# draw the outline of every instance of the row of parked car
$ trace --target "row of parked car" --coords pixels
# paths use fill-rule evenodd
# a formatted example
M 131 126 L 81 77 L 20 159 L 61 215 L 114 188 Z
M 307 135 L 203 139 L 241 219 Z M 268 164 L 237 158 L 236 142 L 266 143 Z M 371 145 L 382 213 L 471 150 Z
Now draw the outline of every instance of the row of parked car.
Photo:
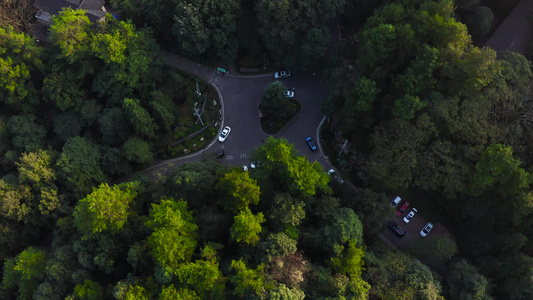
M 397 196 L 391 201 L 392 207 L 400 207 L 396 210 L 396 214 L 399 218 L 406 212 L 410 205 L 410 202 L 404 201 L 402 205 L 399 205 L 402 201 L 401 197 Z M 387 224 L 388 228 L 392 230 L 398 237 L 402 237 L 405 235 L 405 231 L 394 221 L 391 221 Z M 433 222 L 427 222 L 420 231 L 419 233 L 422 237 L 426 237 L 430 233 L 434 226 Z M 417 208 L 412 208 L 402 219 L 404 223 L 408 224 L 414 217 L 418 212 Z

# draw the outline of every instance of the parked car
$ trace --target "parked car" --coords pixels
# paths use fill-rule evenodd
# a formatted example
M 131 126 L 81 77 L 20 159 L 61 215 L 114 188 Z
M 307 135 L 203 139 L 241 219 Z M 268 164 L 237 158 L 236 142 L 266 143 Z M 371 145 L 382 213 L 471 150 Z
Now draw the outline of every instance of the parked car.
M 279 72 L 275 72 L 274 76 L 276 79 L 281 78 L 288 77 L 292 74 L 291 73 L 290 71 L 277 71 Z
M 412 208 L 412 209 L 405 217 L 404 215 L 403 222 L 408 223 L 409 223 L 416 213 L 418 212 L 416 208 Z
M 220 135 L 218 138 L 219 143 L 220 142 L 224 142 L 231 131 L 231 128 L 229 126 L 225 126 Z
M 253 161 L 255 162 L 251 162 L 250 167 L 253 169 L 261 167 L 260 162 L 258 161 Z
M 215 153 L 214 154 L 216 158 L 221 158 L 225 156 L 225 151 L 221 149 L 222 150 L 220 150 Z
M 402 199 L 400 198 L 402 197 L 396 196 L 391 202 L 392 206 L 395 207 L 400 203 Z
M 338 175 L 334 169 L 329 169 L 331 170 L 328 170 L 327 174 L 329 175 L 338 182 L 342 184 L 343 182 L 344 184 L 344 180 Z
M 396 211 L 396 215 L 399 217 L 406 211 L 410 204 L 408 201 L 405 201 L 403 205 Z
M 288 90 L 284 92 L 284 96 L 287 97 L 292 98 L 294 97 L 294 93 L 295 92 L 291 91 Z
M 427 222 L 421 230 L 419 234 L 423 237 L 426 237 L 430 232 L 433 229 L 434 225 L 432 222 Z
M 243 171 L 248 171 L 248 166 L 247 165 L 243 165 L 243 167 L 242 165 Z
M 309 136 L 308 138 L 307 136 L 305 140 L 308 145 L 312 151 L 316 151 L 317 149 L 317 147 L 313 139 Z
M 405 235 L 405 231 L 396 223 L 392 221 L 388 222 L 388 228 L 397 236 L 401 238 L 402 237 Z

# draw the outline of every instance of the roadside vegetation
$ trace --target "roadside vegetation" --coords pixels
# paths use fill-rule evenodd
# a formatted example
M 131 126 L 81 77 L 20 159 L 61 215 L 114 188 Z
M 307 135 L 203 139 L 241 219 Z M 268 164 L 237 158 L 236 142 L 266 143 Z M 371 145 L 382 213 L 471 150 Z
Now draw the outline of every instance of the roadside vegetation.
M 501 21 L 518 1 L 474 0 L 321 1 L 241 0 L 158 1 L 112 0 L 108 3 L 120 12 L 120 20 L 111 19 L 92 25 L 83 12 L 66 9 L 54 18 L 47 44 L 38 43 L 28 35 L 34 14 L 30 1 L 5 1 L 0 4 L 0 260 L 3 264 L 0 288 L 1 299 L 533 299 L 533 260 L 531 147 L 532 129 L 531 62 L 520 54 L 475 47 L 494 30 L 493 21 Z M 196 78 L 170 70 L 157 56 L 160 46 L 196 60 L 254 68 L 278 68 L 300 73 L 324 73 L 332 91 L 321 107 L 328 119 L 322 133 L 328 155 L 356 189 L 327 175 L 318 162 L 310 162 L 285 140 L 270 138 L 250 153 L 250 160 L 261 164 L 247 173 L 240 168 L 223 166 L 213 158 L 184 165 L 156 181 L 136 175 L 121 183 L 117 180 L 148 166 L 156 160 L 196 151 L 215 137 L 220 105 L 215 92 L 206 83 L 197 82 L 202 95 L 198 98 Z M 394 250 L 378 239 L 386 217 L 394 211 L 389 202 L 395 194 L 406 195 L 426 209 L 428 216 L 446 224 L 453 235 L 415 240 L 404 252 Z M 267 132 L 277 132 L 300 108 L 282 94 L 287 89 L 277 81 L 266 89 L 259 109 L 272 122 Z M 331 40 L 329 22 L 336 16 L 344 39 L 330 61 L 324 56 Z M 433 258 L 446 265 L 449 276 L 444 279 L 421 262 Z M 203 125 L 195 119 L 193 107 L 202 112 Z M 189 135 L 213 122 L 212 126 L 195 136 Z

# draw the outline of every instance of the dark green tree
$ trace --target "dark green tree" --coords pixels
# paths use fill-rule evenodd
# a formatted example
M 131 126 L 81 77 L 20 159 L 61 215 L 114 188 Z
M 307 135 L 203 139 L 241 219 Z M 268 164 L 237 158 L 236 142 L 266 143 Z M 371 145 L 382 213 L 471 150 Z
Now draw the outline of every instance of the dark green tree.
M 7 288 L 11 288 L 18 287 L 18 291 L 19 299 L 31 299 L 32 296 L 39 282 L 44 279 L 46 272 L 46 266 L 47 254 L 45 251 L 32 247 L 28 247 L 17 256 L 17 257 L 9 259 L 4 262 L 4 268 L 2 285 Z
M 279 81 L 275 81 L 267 86 L 261 98 L 260 107 L 261 112 L 266 116 L 270 117 L 283 116 L 284 111 L 283 109 L 287 100 L 284 95 L 284 93 L 287 89 L 283 83 Z
M 43 147 L 45 144 L 46 129 L 41 125 L 37 124 L 35 115 L 31 114 L 20 114 L 18 115 L 14 115 L 10 117 L 7 123 L 7 128 L 11 135 L 11 141 L 14 148 L 21 151 L 31 152 Z
M 477 268 L 464 260 L 462 260 L 454 264 L 453 269 L 448 277 L 448 283 L 450 286 L 450 295 L 456 299 L 463 300 L 472 299 L 489 300 L 493 299 L 491 296 L 491 288 L 487 278 L 478 272 Z
M 132 137 L 123 145 L 123 149 L 124 155 L 127 161 L 135 163 L 138 163 L 142 165 L 147 165 L 151 164 L 154 160 L 154 155 L 151 150 L 149 143 L 140 138 L 136 137 Z
M 93 186 L 105 181 L 106 177 L 100 166 L 101 156 L 99 149 L 92 141 L 82 137 L 73 137 L 66 142 L 59 157 L 57 164 L 59 168 L 58 174 L 65 184 L 77 197 L 82 198 L 91 191 Z

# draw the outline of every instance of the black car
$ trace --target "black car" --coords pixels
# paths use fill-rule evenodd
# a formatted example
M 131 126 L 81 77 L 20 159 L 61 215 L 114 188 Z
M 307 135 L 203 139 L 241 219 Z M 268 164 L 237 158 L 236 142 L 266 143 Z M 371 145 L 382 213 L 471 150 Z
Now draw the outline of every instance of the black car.
M 225 156 L 226 155 L 224 150 L 220 149 L 222 150 L 220 150 L 215 153 L 214 154 L 216 158 L 221 158 Z
M 403 237 L 405 235 L 405 231 L 396 223 L 392 221 L 391 220 L 388 224 L 388 228 L 392 231 L 393 231 L 394 234 L 399 237 Z

